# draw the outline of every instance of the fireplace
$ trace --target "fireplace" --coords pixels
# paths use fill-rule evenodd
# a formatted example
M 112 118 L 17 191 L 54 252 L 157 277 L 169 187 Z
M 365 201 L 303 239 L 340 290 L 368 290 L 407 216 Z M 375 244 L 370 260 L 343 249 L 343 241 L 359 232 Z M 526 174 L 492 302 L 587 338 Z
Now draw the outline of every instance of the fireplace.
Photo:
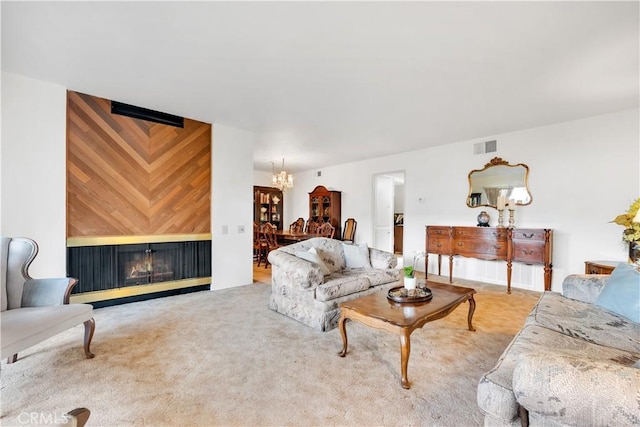
M 194 285 L 210 284 L 211 274 L 211 240 L 195 241 L 124 244 L 67 247 L 67 275 L 78 279 L 78 283 L 73 290 L 71 299 L 77 302 L 89 302 L 122 298 L 128 296 L 154 293 L 158 290 L 166 290 L 172 288 L 182 289 Z

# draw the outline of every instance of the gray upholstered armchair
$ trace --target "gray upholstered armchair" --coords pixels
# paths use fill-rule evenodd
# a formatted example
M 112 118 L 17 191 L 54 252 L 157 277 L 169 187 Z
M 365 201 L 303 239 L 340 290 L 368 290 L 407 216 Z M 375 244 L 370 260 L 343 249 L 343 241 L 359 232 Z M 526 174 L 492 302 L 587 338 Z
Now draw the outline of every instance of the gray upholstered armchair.
M 69 304 L 69 297 L 72 289 L 78 281 L 74 278 L 34 279 L 29 276 L 28 269 L 38 252 L 38 246 L 33 240 L 26 238 L 16 238 L 0 237 L 1 325 L 1 358 L 7 357 L 8 364 L 17 361 L 17 353 L 68 329 L 84 322 L 84 349 L 87 359 L 95 356 L 90 350 L 90 344 L 94 331 L 93 307 L 88 304 Z

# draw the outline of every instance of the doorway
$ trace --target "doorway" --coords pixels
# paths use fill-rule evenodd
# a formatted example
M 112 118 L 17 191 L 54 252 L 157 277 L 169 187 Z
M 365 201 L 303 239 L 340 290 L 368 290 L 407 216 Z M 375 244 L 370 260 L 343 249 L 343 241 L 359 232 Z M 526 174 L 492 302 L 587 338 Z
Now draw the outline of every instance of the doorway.
M 373 247 L 382 250 L 394 253 L 402 253 L 403 239 L 404 211 L 404 193 L 405 171 L 399 171 L 374 175 L 373 180 L 373 223 L 374 227 L 373 234 Z

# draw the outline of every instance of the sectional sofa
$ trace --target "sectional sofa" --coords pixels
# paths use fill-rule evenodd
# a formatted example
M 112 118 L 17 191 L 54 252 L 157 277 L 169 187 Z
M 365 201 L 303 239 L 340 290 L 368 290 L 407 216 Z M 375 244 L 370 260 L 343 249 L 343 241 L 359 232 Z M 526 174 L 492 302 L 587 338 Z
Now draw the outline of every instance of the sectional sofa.
M 485 426 L 509 425 L 577 426 L 640 425 L 640 275 L 630 266 L 622 264 L 610 275 L 570 275 L 563 282 L 562 293 L 544 292 L 526 320 L 525 324 L 490 371 L 483 375 L 479 382 L 477 393 L 478 405 L 485 415 Z M 621 291 L 609 285 L 618 284 L 620 275 L 626 280 Z

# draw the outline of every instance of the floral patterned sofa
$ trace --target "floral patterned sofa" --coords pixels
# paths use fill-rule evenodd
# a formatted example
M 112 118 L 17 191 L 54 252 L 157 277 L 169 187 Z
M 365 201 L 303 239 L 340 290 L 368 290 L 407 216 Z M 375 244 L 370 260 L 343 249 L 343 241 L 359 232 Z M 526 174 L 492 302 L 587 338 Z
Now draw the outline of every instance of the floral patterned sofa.
M 611 275 L 570 275 L 564 281 L 562 295 L 555 292 L 544 292 L 526 320 L 525 325 L 514 338 L 492 369 L 480 378 L 477 393 L 477 402 L 485 417 L 484 424 L 488 426 L 509 425 L 579 426 L 640 425 L 640 323 L 601 307 L 599 297 Z M 636 288 L 630 299 L 636 299 L 633 310 L 640 306 L 640 275 L 630 281 Z
M 334 239 L 324 238 L 311 238 L 311 239 L 279 248 L 269 253 L 268 257 L 272 270 L 272 291 L 269 303 L 271 309 L 290 317 L 320 331 L 327 331 L 336 327 L 340 316 L 339 303 L 380 291 L 385 291 L 393 287 L 401 285 L 401 272 L 396 268 L 397 258 L 391 253 L 367 247 L 364 245 L 351 245 Z

